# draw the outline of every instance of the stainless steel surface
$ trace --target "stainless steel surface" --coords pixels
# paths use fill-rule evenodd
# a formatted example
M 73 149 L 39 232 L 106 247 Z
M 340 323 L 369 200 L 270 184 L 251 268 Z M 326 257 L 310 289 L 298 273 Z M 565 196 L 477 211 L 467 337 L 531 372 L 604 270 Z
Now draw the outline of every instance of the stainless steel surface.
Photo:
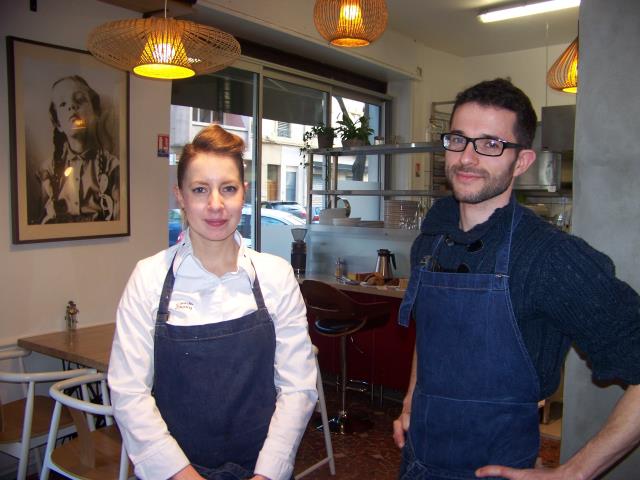
M 311 195 L 342 195 L 365 196 L 392 196 L 396 197 L 401 196 L 413 196 L 436 197 L 443 197 L 448 196 L 452 193 L 444 191 L 420 190 L 311 190 Z
M 362 154 L 377 155 L 386 154 L 409 153 L 432 152 L 440 152 L 444 151 L 441 142 L 419 142 L 392 144 L 373 145 L 352 147 L 317 149 L 310 150 L 310 155 L 328 155 L 332 156 Z
M 389 280 L 393 278 L 393 274 L 392 263 L 394 268 L 396 267 L 395 261 L 395 255 L 387 249 L 379 249 L 378 254 L 375 271 L 380 276 L 385 280 Z
M 551 192 L 555 192 L 559 190 L 561 186 L 561 154 L 557 152 L 545 151 L 539 151 L 535 161 L 525 173 L 516 178 L 514 188 L 518 190 L 545 190 Z

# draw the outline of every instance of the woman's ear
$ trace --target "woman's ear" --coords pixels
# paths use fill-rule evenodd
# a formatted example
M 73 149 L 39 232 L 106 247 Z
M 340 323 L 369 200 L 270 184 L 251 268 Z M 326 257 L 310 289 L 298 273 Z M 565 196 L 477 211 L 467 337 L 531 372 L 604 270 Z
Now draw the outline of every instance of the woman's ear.
M 181 209 L 184 209 L 184 199 L 183 199 L 181 191 L 178 185 L 176 183 L 173 188 L 174 195 Z

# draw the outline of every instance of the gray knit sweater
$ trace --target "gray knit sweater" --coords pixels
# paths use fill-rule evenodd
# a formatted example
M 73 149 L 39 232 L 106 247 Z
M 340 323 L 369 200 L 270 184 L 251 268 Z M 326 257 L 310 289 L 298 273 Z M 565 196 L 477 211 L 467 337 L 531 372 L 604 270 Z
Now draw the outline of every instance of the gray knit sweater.
M 640 297 L 630 286 L 616 278 L 612 261 L 579 238 L 565 233 L 546 222 L 527 208 L 513 235 L 509 266 L 509 285 L 512 304 L 526 346 L 539 377 L 541 398 L 549 397 L 558 386 L 561 368 L 572 341 L 587 356 L 595 380 L 606 382 L 619 381 L 629 384 L 640 384 Z M 515 199 L 506 207 L 496 210 L 487 221 L 466 232 L 459 229 L 459 207 L 454 198 L 448 197 L 437 202 L 429 212 L 412 247 L 411 254 L 412 267 L 417 265 L 424 256 L 431 254 L 433 241 L 441 234 L 446 236 L 435 254 L 436 260 L 445 271 L 469 271 L 473 273 L 493 273 L 497 248 L 508 231 Z

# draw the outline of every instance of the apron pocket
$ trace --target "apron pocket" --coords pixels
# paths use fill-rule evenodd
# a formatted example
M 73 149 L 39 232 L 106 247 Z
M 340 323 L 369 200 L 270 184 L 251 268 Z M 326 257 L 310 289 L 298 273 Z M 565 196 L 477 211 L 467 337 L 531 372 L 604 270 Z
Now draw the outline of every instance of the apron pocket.
M 251 478 L 254 474 L 240 465 L 233 463 L 226 463 L 221 466 L 213 469 L 200 466 L 196 464 L 191 464 L 201 476 L 208 480 L 242 480 Z
M 441 397 L 419 395 L 426 404 L 424 422 L 424 440 L 418 448 L 414 443 L 417 457 L 429 467 L 462 473 L 472 472 L 485 465 L 494 464 L 517 467 L 533 466 L 539 450 L 539 432 L 537 403 L 501 403 L 470 400 L 460 400 Z

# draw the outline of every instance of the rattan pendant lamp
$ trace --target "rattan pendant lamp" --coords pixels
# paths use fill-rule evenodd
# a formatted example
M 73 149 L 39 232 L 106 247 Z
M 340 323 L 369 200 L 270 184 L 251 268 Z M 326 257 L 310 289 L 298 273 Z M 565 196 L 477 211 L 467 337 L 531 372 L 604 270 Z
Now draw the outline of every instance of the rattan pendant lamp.
M 577 37 L 567 48 L 551 67 L 547 74 L 547 84 L 553 89 L 569 93 L 577 93 L 578 77 L 579 43 Z
M 385 0 L 316 0 L 313 17 L 316 28 L 323 37 L 334 45 L 342 47 L 359 47 L 368 45 L 380 37 L 386 28 L 388 14 Z
M 230 65 L 240 57 L 240 45 L 232 35 L 212 27 L 184 20 L 179 20 L 166 17 L 166 0 L 165 1 L 164 17 L 157 17 L 121 20 L 106 23 L 96 28 L 89 34 L 88 49 L 98 60 L 122 70 L 131 71 L 138 76 L 159 79 L 179 79 L 217 71 Z

